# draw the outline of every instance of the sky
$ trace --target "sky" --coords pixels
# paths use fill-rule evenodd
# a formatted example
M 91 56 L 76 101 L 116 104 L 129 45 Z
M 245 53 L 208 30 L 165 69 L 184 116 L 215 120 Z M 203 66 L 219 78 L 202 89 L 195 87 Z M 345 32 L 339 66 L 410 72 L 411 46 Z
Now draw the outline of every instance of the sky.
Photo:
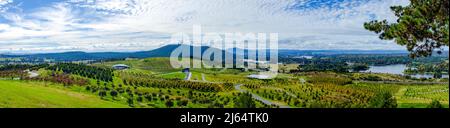
M 379 39 L 377 35 L 363 28 L 363 22 L 386 19 L 394 23 L 396 18 L 388 7 L 395 5 L 407 5 L 409 0 L 0 0 L 0 53 L 25 53 L 48 52 L 81 51 L 93 52 L 112 51 L 137 51 L 154 49 L 174 42 L 170 41 L 171 35 L 179 32 L 192 33 L 193 25 L 201 25 L 203 33 L 279 33 L 279 48 L 284 49 L 315 50 L 339 49 L 346 50 L 404 50 L 405 48 L 396 44 L 392 41 L 384 41 Z

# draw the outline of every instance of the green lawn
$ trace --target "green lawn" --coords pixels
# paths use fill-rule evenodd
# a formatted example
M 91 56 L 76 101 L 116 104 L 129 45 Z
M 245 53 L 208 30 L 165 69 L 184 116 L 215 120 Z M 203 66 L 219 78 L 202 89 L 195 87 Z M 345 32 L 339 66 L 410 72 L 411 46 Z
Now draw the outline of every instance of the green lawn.
M 41 82 L 32 82 L 14 81 L 0 80 L 0 108 L 121 108 L 128 107 L 127 105 L 105 101 L 94 95 L 87 94 L 75 92 L 68 89 L 63 88 L 59 88 L 54 85 L 46 85 Z
M 172 72 L 181 71 L 181 69 L 174 69 L 171 64 L 170 62 L 170 58 L 147 58 L 145 59 L 134 59 L 119 61 L 104 62 L 100 63 L 92 64 L 95 66 L 106 67 L 110 67 L 116 64 L 125 64 L 129 66 L 130 66 L 131 69 L 135 69 L 151 71 L 161 73 L 168 73 Z
M 173 79 L 175 78 L 180 79 L 184 79 L 186 76 L 186 74 L 182 72 L 173 72 L 169 73 L 158 75 L 159 76 L 166 79 Z

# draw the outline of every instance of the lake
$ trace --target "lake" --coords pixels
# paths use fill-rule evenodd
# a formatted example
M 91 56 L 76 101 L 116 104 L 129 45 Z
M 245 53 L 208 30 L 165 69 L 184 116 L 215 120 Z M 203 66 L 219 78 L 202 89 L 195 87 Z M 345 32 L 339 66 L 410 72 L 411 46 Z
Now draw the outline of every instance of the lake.
M 363 71 L 364 72 L 381 73 L 395 74 L 400 75 L 404 75 L 403 71 L 408 68 L 407 67 L 405 64 L 396 64 L 394 65 L 376 66 L 368 66 L 370 67 L 369 70 Z M 431 74 L 414 74 L 416 75 L 411 75 L 412 77 L 419 78 L 433 78 L 433 75 Z M 449 75 L 443 75 L 443 78 L 449 78 Z

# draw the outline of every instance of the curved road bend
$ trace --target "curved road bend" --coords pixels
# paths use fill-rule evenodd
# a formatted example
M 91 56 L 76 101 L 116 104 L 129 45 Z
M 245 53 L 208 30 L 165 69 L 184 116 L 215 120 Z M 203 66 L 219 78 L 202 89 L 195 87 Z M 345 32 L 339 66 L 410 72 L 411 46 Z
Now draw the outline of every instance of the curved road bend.
M 267 105 L 271 105 L 273 104 L 277 105 L 281 108 L 290 108 L 290 107 L 285 105 L 281 105 L 277 103 L 273 103 L 272 101 L 267 100 L 263 98 L 258 95 L 251 92 L 249 93 L 251 93 L 253 98 L 258 100 L 262 102 Z M 247 92 L 247 91 L 240 88 L 241 85 L 242 87 L 242 84 L 237 84 L 236 86 L 235 84 L 235 89 L 241 92 Z
M 192 74 L 193 73 L 190 72 L 186 73 L 185 81 L 186 80 L 190 80 L 192 76 Z

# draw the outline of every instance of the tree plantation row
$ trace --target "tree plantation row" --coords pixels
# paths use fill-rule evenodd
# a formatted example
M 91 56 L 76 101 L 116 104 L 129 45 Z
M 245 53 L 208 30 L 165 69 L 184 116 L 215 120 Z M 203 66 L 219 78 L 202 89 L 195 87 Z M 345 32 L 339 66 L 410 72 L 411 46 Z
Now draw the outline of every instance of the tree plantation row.
M 407 79 L 400 77 L 385 77 L 384 75 L 359 73 L 307 72 L 288 74 L 281 74 L 278 78 L 267 80 L 249 79 L 244 76 L 249 72 L 235 71 L 226 71 L 204 70 L 195 70 L 194 74 L 201 72 L 208 80 L 184 80 L 177 78 L 167 78 L 156 72 L 137 69 L 123 70 L 115 70 L 110 68 L 83 64 L 63 63 L 46 65 L 7 65 L 0 68 L 0 78 L 7 79 L 18 78 L 22 81 L 38 81 L 61 84 L 66 88 L 78 90 L 85 93 L 97 95 L 100 99 L 125 104 L 131 107 L 170 108 L 174 107 L 181 108 L 274 108 L 286 106 L 297 108 L 396 108 L 409 98 L 422 98 L 427 105 L 433 101 L 435 106 L 442 103 L 448 105 L 448 93 L 441 93 L 449 88 L 441 85 L 434 85 L 430 88 L 408 85 L 403 86 L 397 85 L 389 85 L 371 84 L 363 82 L 372 79 L 377 81 L 384 80 L 401 82 Z M 241 83 L 243 88 L 248 93 L 243 93 L 233 88 Z M 251 95 L 257 95 L 268 101 L 264 102 Z M 37 72 L 38 76 L 30 76 L 29 72 Z

